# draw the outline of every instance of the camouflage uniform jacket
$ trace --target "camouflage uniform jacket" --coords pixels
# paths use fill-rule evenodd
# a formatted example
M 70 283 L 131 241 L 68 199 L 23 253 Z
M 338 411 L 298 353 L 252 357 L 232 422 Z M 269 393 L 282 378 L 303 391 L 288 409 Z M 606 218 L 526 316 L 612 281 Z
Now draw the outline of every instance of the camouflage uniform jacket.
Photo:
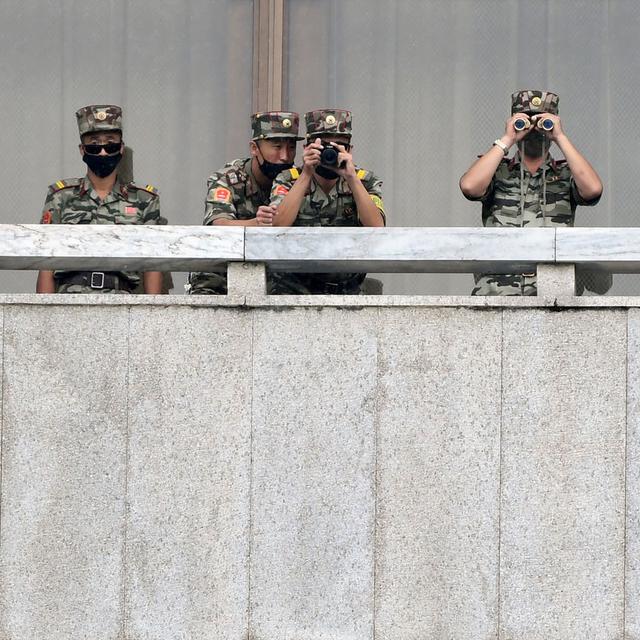
M 483 204 L 482 218 L 484 226 L 490 227 L 499 226 L 531 227 L 554 226 L 573 226 L 576 206 L 581 205 L 591 206 L 597 204 L 599 197 L 589 201 L 582 198 L 579 194 L 566 161 L 559 161 L 549 158 L 546 163 L 546 194 L 543 194 L 543 171 L 542 167 L 533 175 L 524 167 L 524 203 L 522 214 L 520 204 L 520 166 L 518 155 L 510 160 L 506 159 L 501 162 L 486 193 L 481 198 L 468 198 L 472 200 L 481 200 Z M 546 205 L 543 212 L 543 195 Z
M 362 225 L 358 217 L 356 203 L 345 178 L 338 178 L 328 195 L 313 178 L 308 193 L 304 198 L 293 226 L 332 227 L 358 227 Z M 366 274 L 335 274 L 287 274 L 280 279 L 279 293 L 357 293 Z M 299 169 L 292 168 L 279 174 L 273 182 L 271 194 L 271 204 L 278 207 L 299 176 Z M 358 176 L 386 222 L 382 193 L 382 181 L 370 171 L 356 168 Z
M 233 220 L 246 220 L 255 218 L 259 207 L 269 203 L 270 189 L 261 189 L 251 171 L 251 158 L 246 159 L 237 159 L 224 165 L 224 167 L 209 177 L 207 181 L 207 194 L 205 202 L 205 208 L 204 225 L 211 225 L 218 219 Z M 227 294 L 226 274 L 221 273 L 208 273 L 194 272 L 189 275 L 190 293 L 195 294 Z
M 205 213 L 203 225 L 211 225 L 216 220 L 220 219 L 235 220 L 255 219 L 258 208 L 269 203 L 270 189 L 261 189 L 251 171 L 251 158 L 234 160 L 209 177 L 207 181 L 207 194 L 205 204 Z
M 596 205 L 600 197 L 588 201 L 580 196 L 568 165 L 565 160 L 557 161 L 549 157 L 546 162 L 546 193 L 543 192 L 543 170 L 542 165 L 534 175 L 523 166 L 523 190 L 524 202 L 521 208 L 520 165 L 518 154 L 511 159 L 504 159 L 499 165 L 485 194 L 479 198 L 467 197 L 471 200 L 480 200 L 483 206 L 482 213 L 483 225 L 487 227 L 529 227 L 574 226 L 576 205 Z M 535 274 L 481 274 L 475 276 L 476 285 L 471 295 L 535 295 L 537 291 Z
M 141 187 L 133 183 L 124 185 L 117 180 L 112 190 L 102 201 L 87 176 L 83 178 L 61 180 L 50 186 L 47 193 L 41 219 L 41 224 L 161 224 L 159 193 L 151 186 Z M 140 274 L 132 272 L 118 272 L 135 287 L 141 280 Z M 62 277 L 70 270 L 58 271 L 53 272 L 56 278 Z M 66 285 L 62 284 L 58 289 L 62 293 Z M 69 285 L 74 288 L 81 285 Z

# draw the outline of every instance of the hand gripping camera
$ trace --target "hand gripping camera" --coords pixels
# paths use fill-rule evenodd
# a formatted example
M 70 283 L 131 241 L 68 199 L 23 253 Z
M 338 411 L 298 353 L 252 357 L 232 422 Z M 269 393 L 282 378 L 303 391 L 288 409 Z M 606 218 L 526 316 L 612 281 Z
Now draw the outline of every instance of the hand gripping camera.
M 553 130 L 554 126 L 554 122 L 549 118 L 543 118 L 539 116 L 532 116 L 531 119 L 519 117 L 514 122 L 514 129 L 519 132 L 528 129 L 532 126 L 534 126 L 539 129 L 547 132 Z

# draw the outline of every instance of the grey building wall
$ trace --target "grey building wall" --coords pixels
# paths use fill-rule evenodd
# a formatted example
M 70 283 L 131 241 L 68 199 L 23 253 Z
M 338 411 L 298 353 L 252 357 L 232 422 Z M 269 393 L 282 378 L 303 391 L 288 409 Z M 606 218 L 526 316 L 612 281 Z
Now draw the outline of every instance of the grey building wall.
M 231 301 L 167 298 L 159 302 L 61 296 L 3 298 L 0 308 L 2 327 L 2 392 L 0 516 L 0 636 L 1 640 L 64 639 L 379 639 L 604 639 L 640 637 L 638 539 L 640 531 L 638 421 L 640 315 L 633 307 L 539 308 L 534 301 L 491 307 L 384 301 L 358 307 L 230 306 Z

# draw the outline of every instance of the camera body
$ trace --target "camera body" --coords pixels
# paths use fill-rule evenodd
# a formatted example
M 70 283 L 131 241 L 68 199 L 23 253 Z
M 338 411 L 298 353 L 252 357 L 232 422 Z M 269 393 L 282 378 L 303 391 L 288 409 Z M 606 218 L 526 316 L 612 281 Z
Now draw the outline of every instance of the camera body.
M 320 165 L 330 168 L 339 168 L 338 162 L 339 152 L 332 144 L 323 142 L 321 144 L 322 148 L 320 152 Z

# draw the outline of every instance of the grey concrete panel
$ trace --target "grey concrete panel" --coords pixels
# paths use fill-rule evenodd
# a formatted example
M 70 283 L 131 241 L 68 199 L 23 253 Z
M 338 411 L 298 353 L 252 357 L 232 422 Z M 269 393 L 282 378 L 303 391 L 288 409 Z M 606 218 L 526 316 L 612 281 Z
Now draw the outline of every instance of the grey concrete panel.
M 615 273 L 640 273 L 640 231 L 637 227 L 629 228 L 617 228 L 560 228 L 556 229 L 557 245 L 556 259 L 560 262 L 567 262 L 591 265 Z
M 376 386 L 376 310 L 300 309 L 285 311 L 256 311 L 254 335 L 253 466 L 251 589 L 251 639 L 256 640 L 330 640 L 337 638 L 371 639 L 373 630 L 374 432 L 374 410 Z
M 536 263 L 555 261 L 555 229 L 479 228 L 473 227 L 455 228 L 344 228 L 275 227 L 271 228 L 245 228 L 245 260 L 266 262 L 271 270 L 311 272 L 360 271 L 378 273 L 409 272 L 468 272 L 509 273 L 535 270 Z
M 248 589 L 251 380 L 251 317 L 243 311 L 209 308 L 136 308 L 131 310 L 131 335 L 129 417 L 130 438 L 128 484 L 129 502 L 126 559 L 127 567 L 126 600 L 128 634 L 137 640 L 238 640 L 246 638 Z
M 626 518 L 625 623 L 625 637 L 634 640 L 640 637 L 640 310 L 631 308 L 628 312 L 628 369 L 627 392 L 627 414 L 628 418 L 627 431 L 626 503 Z
M 116 640 L 123 628 L 122 574 L 125 502 L 127 308 L 55 307 L 14 307 L 4 309 L 4 342 L 2 486 L 0 548 L 1 574 L 0 637 L 13 640 L 88 638 Z
M 66 268 L 78 270 L 112 269 L 181 271 L 203 269 L 224 271 L 227 261 L 241 261 L 244 257 L 244 230 L 239 227 L 131 225 L 0 225 L 0 269 L 59 269 Z
M 501 312 L 455 309 L 381 309 L 380 367 L 376 560 L 376 638 L 387 640 L 481 640 L 497 638 L 498 604 L 498 548 Z
M 501 526 L 501 637 L 505 640 L 535 639 L 562 640 L 622 638 L 624 567 L 624 480 L 626 401 L 626 313 L 622 311 L 581 311 L 515 310 L 504 312 L 503 414 Z

